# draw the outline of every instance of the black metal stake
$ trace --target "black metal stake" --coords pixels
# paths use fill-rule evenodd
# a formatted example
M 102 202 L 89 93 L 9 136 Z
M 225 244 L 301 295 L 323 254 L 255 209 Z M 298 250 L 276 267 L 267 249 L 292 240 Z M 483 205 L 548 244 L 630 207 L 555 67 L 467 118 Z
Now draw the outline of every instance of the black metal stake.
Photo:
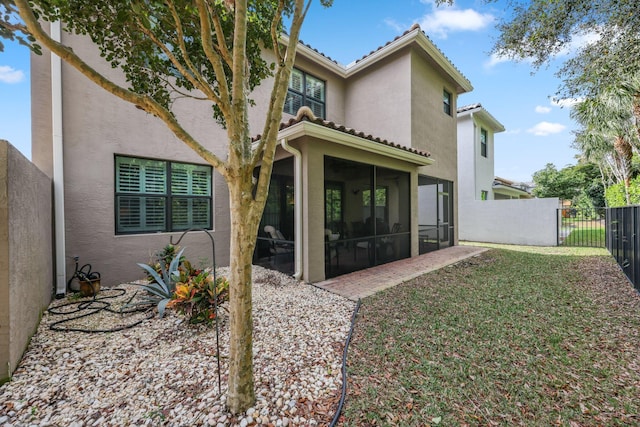
M 184 231 L 178 240 L 174 244 L 172 235 L 170 238 L 170 244 L 177 246 L 186 234 L 192 231 L 203 231 L 207 234 L 211 241 L 212 247 L 213 276 L 214 282 L 214 290 L 215 294 L 214 303 L 216 337 L 216 353 L 218 376 L 218 384 L 219 394 L 221 394 L 221 369 L 220 356 L 219 333 L 218 307 L 217 302 L 217 279 L 215 255 L 215 242 L 213 237 L 208 230 L 201 228 L 192 228 Z

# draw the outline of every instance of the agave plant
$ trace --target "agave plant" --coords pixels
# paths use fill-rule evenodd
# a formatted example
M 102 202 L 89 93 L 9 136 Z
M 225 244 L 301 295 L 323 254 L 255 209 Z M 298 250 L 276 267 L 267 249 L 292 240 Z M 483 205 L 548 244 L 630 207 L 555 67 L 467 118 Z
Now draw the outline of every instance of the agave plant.
M 162 266 L 160 274 L 151 266 L 141 263 L 137 264 L 154 280 L 150 280 L 149 283 L 140 285 L 143 289 L 147 291 L 147 295 L 134 305 L 157 305 L 159 317 L 163 317 L 167 305 L 173 296 L 179 273 L 178 269 L 184 249 L 182 249 L 173 258 L 167 266 Z

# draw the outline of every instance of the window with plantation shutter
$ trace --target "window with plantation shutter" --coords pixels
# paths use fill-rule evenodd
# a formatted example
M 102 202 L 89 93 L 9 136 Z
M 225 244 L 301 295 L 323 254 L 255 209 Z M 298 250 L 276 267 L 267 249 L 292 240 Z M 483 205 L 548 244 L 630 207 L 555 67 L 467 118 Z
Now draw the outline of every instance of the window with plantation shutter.
M 293 115 L 297 114 L 298 109 L 304 105 L 310 107 L 316 117 L 325 118 L 325 96 L 326 84 L 325 82 L 298 69 L 293 69 L 290 77 L 289 86 L 284 108 L 284 112 Z
M 120 156 L 116 156 L 116 170 L 115 174 L 116 188 L 116 234 L 185 230 L 189 228 L 212 228 L 212 168 L 208 166 Z

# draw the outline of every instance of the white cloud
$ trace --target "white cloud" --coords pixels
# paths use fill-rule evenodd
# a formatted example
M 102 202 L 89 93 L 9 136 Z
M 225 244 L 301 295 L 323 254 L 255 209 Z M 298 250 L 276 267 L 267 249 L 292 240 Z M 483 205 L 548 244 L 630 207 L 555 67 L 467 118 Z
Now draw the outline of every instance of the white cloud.
M 484 29 L 496 19 L 492 14 L 484 13 L 480 13 L 472 9 L 460 9 L 455 6 L 438 5 L 432 0 L 421 0 L 421 3 L 431 6 L 432 11 L 421 18 L 418 22 L 422 29 L 430 36 L 436 36 L 442 38 L 446 38 L 450 32 L 473 31 L 478 31 Z
M 0 66 L 0 83 L 4 83 L 11 84 L 18 83 L 24 80 L 25 76 L 21 70 L 16 70 L 9 66 Z
M 562 132 L 566 127 L 566 126 L 559 123 L 552 123 L 544 121 L 537 124 L 533 127 L 527 130 L 528 133 L 531 133 L 537 136 L 546 136 Z
M 539 105 L 535 107 L 535 112 L 541 114 L 546 114 L 551 112 L 551 107 L 543 106 L 542 106 Z
M 484 67 L 487 68 L 491 68 L 498 64 L 511 61 L 511 59 L 505 56 L 502 56 L 495 53 L 492 53 L 489 60 L 484 63 Z

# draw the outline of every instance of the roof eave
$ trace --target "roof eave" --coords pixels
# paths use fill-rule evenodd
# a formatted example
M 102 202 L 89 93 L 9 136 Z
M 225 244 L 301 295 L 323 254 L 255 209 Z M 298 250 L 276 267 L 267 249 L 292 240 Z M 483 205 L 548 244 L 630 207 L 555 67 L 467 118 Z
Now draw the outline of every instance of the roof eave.
M 371 141 L 367 139 L 354 135 L 306 121 L 302 121 L 280 131 L 278 135 L 279 139 L 285 138 L 292 139 L 308 136 L 324 140 L 376 154 L 408 162 L 420 166 L 425 166 L 433 164 L 434 160 L 421 154 L 416 153 L 399 148 Z
M 475 108 L 467 110 L 457 113 L 457 117 L 462 117 L 467 116 L 474 115 L 478 117 L 483 121 L 490 126 L 493 132 L 496 133 L 504 132 L 506 127 L 501 123 L 483 107 L 480 106 Z

